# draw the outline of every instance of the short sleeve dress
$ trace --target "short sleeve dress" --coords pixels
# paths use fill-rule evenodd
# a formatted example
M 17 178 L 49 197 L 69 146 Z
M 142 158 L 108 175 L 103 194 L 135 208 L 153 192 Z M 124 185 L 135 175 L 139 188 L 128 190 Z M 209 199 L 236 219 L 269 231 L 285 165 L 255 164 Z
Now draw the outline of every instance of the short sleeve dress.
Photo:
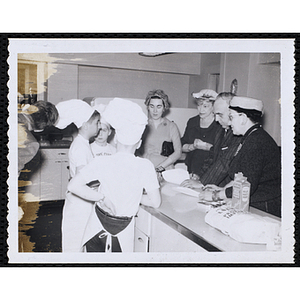
M 156 168 L 159 164 L 167 158 L 160 154 L 162 150 L 162 145 L 164 141 L 173 141 L 174 153 L 169 156 L 173 161 L 174 164 L 179 158 L 181 154 L 181 145 L 180 134 L 177 125 L 173 122 L 166 118 L 165 117 L 156 129 L 151 119 L 149 121 L 142 138 L 143 143 L 141 149 L 141 156 L 148 159 L 153 163 Z M 173 166 L 168 167 L 172 168 Z

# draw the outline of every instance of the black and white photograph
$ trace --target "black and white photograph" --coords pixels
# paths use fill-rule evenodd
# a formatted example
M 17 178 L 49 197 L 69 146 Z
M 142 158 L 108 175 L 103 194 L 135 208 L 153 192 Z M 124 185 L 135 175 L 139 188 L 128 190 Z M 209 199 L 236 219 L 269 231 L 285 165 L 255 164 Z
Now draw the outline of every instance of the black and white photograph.
M 200 264 L 260 263 L 265 264 L 292 263 L 294 254 L 294 98 L 294 39 L 51 39 L 14 39 L 9 42 L 9 108 L 8 223 L 9 263 L 28 264 L 72 263 L 77 264 L 183 263 Z

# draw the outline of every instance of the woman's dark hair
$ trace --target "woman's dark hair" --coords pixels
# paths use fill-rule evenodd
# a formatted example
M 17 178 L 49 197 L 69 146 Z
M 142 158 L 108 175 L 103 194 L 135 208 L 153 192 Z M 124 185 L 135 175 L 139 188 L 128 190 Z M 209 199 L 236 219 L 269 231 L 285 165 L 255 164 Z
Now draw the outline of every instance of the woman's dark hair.
M 249 119 L 254 123 L 260 123 L 262 118 L 262 112 L 260 111 L 255 110 L 251 109 L 246 109 L 238 107 L 232 107 L 230 106 L 229 108 L 234 110 L 238 112 L 238 113 L 242 113 L 246 114 Z
M 56 122 L 58 118 L 58 112 L 55 106 L 55 105 L 50 102 L 44 101 L 37 101 L 34 105 L 37 109 L 38 110 L 31 115 L 33 121 L 33 125 L 35 130 L 43 130 L 47 127 L 50 126 L 55 125 Z
M 163 103 L 165 111 L 166 109 L 167 111 L 170 107 L 170 104 L 168 96 L 165 94 L 163 90 L 151 90 L 153 91 L 149 91 L 145 100 L 144 104 L 148 107 L 150 103 L 151 99 L 161 99 Z

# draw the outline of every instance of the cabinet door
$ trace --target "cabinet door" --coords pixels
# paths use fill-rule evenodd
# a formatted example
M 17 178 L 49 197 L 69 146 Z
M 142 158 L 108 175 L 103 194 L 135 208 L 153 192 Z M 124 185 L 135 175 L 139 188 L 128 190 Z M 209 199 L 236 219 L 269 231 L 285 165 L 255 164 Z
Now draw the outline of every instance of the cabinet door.
M 149 252 L 206 252 L 206 250 L 202 248 L 198 245 L 175 230 L 155 217 L 152 217 L 152 227 L 150 239 Z
M 61 163 L 61 199 L 65 199 L 65 195 L 67 190 L 67 186 L 69 182 L 69 176 L 70 178 L 69 171 L 69 161 L 67 160 L 62 160 Z
M 40 152 L 38 152 L 35 157 L 31 160 L 21 172 L 18 182 L 20 190 L 20 191 L 24 190 L 24 199 L 28 202 L 32 202 L 39 201 L 40 199 Z
M 151 228 L 151 214 L 146 211 L 141 207 L 140 207 L 136 217 L 135 220 L 135 226 L 142 232 L 149 236 L 150 236 Z
M 149 250 L 149 237 L 137 228 L 135 227 L 134 247 L 134 252 L 148 252 Z
M 68 149 L 42 149 L 41 154 L 41 158 L 42 162 L 41 167 L 41 201 L 57 200 L 64 199 L 69 176 L 68 169 L 68 161 L 67 157 Z
M 41 170 L 41 201 L 57 200 L 61 199 L 61 160 L 45 160 L 43 163 Z

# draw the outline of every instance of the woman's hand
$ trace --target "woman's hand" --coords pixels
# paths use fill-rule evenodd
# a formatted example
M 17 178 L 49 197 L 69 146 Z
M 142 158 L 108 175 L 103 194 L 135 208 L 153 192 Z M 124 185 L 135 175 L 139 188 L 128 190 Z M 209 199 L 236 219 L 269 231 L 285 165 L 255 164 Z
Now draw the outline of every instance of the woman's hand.
M 193 179 L 186 179 L 188 180 L 184 180 L 180 185 L 181 186 L 189 188 L 199 188 L 199 189 L 203 188 L 203 186 L 201 182 Z
M 206 150 L 204 151 L 209 151 L 212 146 L 212 144 L 210 144 L 201 140 L 202 139 L 195 139 L 193 145 L 195 149 Z

